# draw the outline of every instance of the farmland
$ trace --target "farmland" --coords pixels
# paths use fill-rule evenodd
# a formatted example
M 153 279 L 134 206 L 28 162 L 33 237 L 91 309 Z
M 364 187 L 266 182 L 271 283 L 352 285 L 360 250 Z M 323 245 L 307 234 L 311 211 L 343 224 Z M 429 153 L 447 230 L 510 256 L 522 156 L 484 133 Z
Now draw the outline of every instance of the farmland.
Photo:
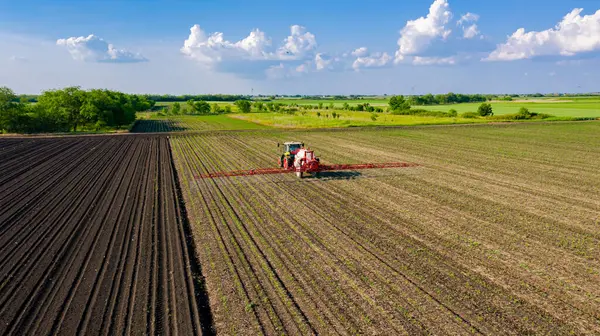
M 529 101 L 495 102 L 491 103 L 495 114 L 500 115 L 517 113 L 522 106 L 533 112 L 547 114 L 559 117 L 600 117 L 600 99 L 596 98 L 589 98 L 583 99 L 546 100 Z M 415 107 L 436 111 L 447 111 L 450 109 L 455 109 L 460 113 L 477 111 L 477 109 L 480 104 L 476 103 L 465 103 L 463 104 L 441 105 L 417 106 Z
M 600 270 L 598 226 L 600 222 L 600 139 L 598 122 L 575 123 L 490 125 L 455 127 L 417 127 L 412 129 L 320 131 L 267 131 L 185 134 L 169 137 L 207 287 L 217 333 L 237 334 L 348 334 L 596 334 L 600 333 Z M 196 178 L 201 173 L 276 166 L 277 142 L 292 139 L 306 142 L 327 163 L 343 163 L 405 161 L 418 163 L 420 167 L 326 173 L 321 178 L 299 180 L 290 174 L 208 179 Z
M 200 131 L 227 130 L 240 130 L 263 129 L 268 128 L 268 126 L 246 121 L 241 119 L 231 118 L 227 115 L 189 115 L 167 116 L 158 116 L 153 113 L 148 113 L 140 118 L 131 131 L 135 133 L 160 132 Z
M 132 136 L 111 136 L 36 138 L 0 138 L 0 225 L 0 334 L 156 334 L 163 333 L 198 334 L 210 328 L 210 314 L 201 284 L 201 274 L 191 247 L 185 213 L 177 186 L 176 175 L 171 163 L 169 145 L 166 137 Z
M 127 334 L 420 334 L 600 334 L 600 200 L 600 125 L 597 121 L 429 126 L 394 128 L 300 129 L 284 130 L 219 115 L 215 116 L 176 116 L 144 118 L 129 135 L 0 138 L 0 209 L 0 334 L 113 334 L 120 330 Z M 323 163 L 414 162 L 416 167 L 329 172 L 299 180 L 292 174 L 200 179 L 201 174 L 244 169 L 275 167 L 280 151 L 277 142 L 299 139 L 315 150 Z M 168 136 L 143 132 L 170 132 Z

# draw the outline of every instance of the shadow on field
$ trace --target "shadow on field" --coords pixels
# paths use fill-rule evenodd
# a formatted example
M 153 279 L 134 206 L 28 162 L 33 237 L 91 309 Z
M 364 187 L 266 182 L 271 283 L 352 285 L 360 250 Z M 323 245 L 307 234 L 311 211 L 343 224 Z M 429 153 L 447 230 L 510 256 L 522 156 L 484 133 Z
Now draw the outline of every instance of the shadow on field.
M 171 132 L 184 131 L 188 128 L 183 127 L 171 120 L 138 120 L 132 128 L 131 131 L 132 133 L 165 132 Z
M 318 177 L 310 174 L 305 175 L 305 179 L 313 179 L 317 180 L 321 179 L 326 180 L 348 180 L 357 178 L 363 175 L 359 172 L 355 171 L 327 171 L 319 173 Z

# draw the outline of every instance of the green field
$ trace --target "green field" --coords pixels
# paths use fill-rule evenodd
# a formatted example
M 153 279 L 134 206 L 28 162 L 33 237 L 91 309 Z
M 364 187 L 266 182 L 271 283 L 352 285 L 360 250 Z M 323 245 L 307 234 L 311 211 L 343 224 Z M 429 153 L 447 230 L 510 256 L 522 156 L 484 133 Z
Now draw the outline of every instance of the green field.
M 228 115 L 223 114 L 219 115 L 191 115 L 163 116 L 153 112 L 149 113 L 139 114 L 138 122 L 132 131 L 138 133 L 140 129 L 144 129 L 144 132 L 164 132 L 187 131 L 231 130 L 241 130 L 262 129 L 269 128 L 269 126 L 255 123 L 236 118 L 233 118 Z
M 511 101 L 495 101 L 491 102 L 495 115 L 513 114 L 518 112 L 521 107 L 526 107 L 532 112 L 547 114 L 559 117 L 597 118 L 600 117 L 600 97 L 560 97 L 558 98 L 534 98 Z M 387 99 L 375 99 L 336 100 L 330 99 L 316 100 L 304 99 L 277 99 L 272 102 L 287 105 L 317 105 L 321 103 L 327 108 L 332 102 L 336 109 L 339 109 L 346 103 L 353 107 L 359 104 L 369 103 L 372 106 L 383 107 L 387 107 L 388 103 Z M 456 109 L 458 113 L 471 112 L 475 112 L 481 103 L 464 103 L 462 104 L 440 105 L 412 106 L 414 108 L 446 112 L 451 109 Z M 232 102 L 208 102 L 211 104 L 216 103 L 220 105 L 231 105 L 233 113 L 238 110 Z M 170 106 L 175 102 L 158 102 L 156 106 Z M 361 122 L 360 118 L 351 118 L 353 122 Z M 408 124 L 420 123 L 420 121 L 408 122 Z M 342 125 L 351 123 L 346 120 Z M 182 106 L 186 106 L 185 102 L 181 102 Z M 302 121 L 298 121 L 299 124 L 305 124 Z M 330 121 L 323 124 L 330 125 Z M 326 112 L 331 110 L 321 110 Z M 259 118 L 261 123 L 263 119 Z
M 419 116 L 394 115 L 383 113 L 377 114 L 377 120 L 371 120 L 372 113 L 367 112 L 339 111 L 341 117 L 334 119 L 329 112 L 321 112 L 321 117 L 317 116 L 317 112 L 307 112 L 303 115 L 300 113 L 293 114 L 275 113 L 260 113 L 238 114 L 230 115 L 230 117 L 264 125 L 282 128 L 320 128 L 343 127 L 374 126 L 400 126 L 423 125 L 448 124 L 483 123 L 490 121 L 483 119 L 450 118 Z
M 328 104 L 333 103 L 335 107 L 342 107 L 346 103 L 353 106 L 360 104 L 368 103 L 373 106 L 388 106 L 388 100 L 382 98 L 380 99 L 362 99 L 346 100 L 324 99 L 317 99 L 319 100 L 311 99 L 277 99 L 272 102 L 276 103 L 280 103 L 288 105 L 290 104 L 307 105 L 317 105 L 321 103 L 325 106 L 330 105 Z
M 532 112 L 547 114 L 559 117 L 600 117 L 600 99 L 586 98 L 588 99 L 567 99 L 559 101 L 542 101 L 528 102 L 524 101 L 502 102 L 491 102 L 495 116 L 496 115 L 513 114 L 518 112 L 521 107 L 526 107 Z M 415 107 L 429 110 L 446 112 L 451 109 L 456 109 L 458 113 L 471 112 L 475 112 L 481 103 L 466 103 L 464 104 L 441 105 L 421 106 Z

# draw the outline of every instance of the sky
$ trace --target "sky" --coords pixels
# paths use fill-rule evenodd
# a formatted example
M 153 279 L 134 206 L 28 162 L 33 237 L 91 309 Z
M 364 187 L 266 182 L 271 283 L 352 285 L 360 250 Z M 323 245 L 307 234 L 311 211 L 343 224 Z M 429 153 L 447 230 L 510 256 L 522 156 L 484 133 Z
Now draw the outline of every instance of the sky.
M 18 93 L 38 94 L 44 90 L 73 86 L 85 88 L 104 88 L 134 93 L 185 94 L 216 93 L 245 94 L 301 94 L 305 95 L 350 94 L 501 93 L 600 92 L 600 0 L 487 0 L 425 0 L 397 1 L 319 0 L 287 1 L 181 0 L 177 1 L 139 0 L 118 1 L 114 0 L 0 0 L 0 86 L 8 86 Z

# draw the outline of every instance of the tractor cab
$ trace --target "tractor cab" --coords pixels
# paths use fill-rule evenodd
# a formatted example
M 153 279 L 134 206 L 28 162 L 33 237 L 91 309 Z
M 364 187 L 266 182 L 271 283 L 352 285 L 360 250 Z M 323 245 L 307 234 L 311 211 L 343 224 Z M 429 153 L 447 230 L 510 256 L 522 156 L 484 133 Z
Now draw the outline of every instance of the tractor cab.
M 279 162 L 280 167 L 287 169 L 292 168 L 295 156 L 295 155 L 304 145 L 304 143 L 295 141 L 290 141 L 292 142 L 287 142 L 283 143 L 284 150 L 280 157 Z M 280 145 L 278 142 L 278 148 Z
M 285 142 L 284 145 L 284 154 L 286 153 L 290 153 L 291 155 L 295 155 L 299 149 L 300 150 L 304 145 L 304 144 L 300 142 Z

